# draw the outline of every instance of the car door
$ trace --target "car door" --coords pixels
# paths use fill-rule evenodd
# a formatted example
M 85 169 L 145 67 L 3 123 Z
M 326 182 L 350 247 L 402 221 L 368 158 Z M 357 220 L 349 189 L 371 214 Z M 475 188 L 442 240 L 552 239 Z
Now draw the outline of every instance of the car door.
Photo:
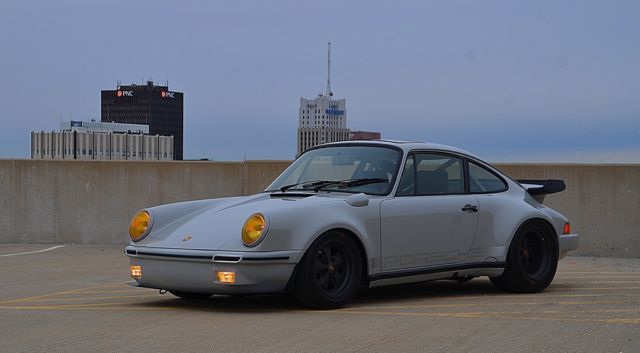
M 474 196 L 468 194 L 463 158 L 449 154 L 433 152 L 417 152 L 408 156 L 404 166 L 395 197 L 381 202 L 381 248 L 382 270 L 399 270 L 457 263 L 464 261 L 473 243 L 478 220 L 478 202 Z

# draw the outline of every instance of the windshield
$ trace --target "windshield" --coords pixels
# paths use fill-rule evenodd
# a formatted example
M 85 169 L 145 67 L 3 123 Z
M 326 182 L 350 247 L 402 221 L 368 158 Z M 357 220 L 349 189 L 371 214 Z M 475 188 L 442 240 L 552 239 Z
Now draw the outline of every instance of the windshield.
M 378 146 L 337 146 L 314 149 L 303 154 L 296 160 L 265 190 L 268 191 L 307 190 L 318 192 L 319 190 L 386 195 L 391 191 L 402 155 L 400 151 L 390 147 Z

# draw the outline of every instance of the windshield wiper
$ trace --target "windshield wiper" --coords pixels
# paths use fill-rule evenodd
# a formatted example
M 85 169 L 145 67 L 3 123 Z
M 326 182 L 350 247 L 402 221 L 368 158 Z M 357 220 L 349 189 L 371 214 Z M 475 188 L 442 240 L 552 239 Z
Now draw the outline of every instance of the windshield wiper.
M 317 192 L 329 186 L 337 184 L 339 189 L 341 189 L 358 186 L 377 183 L 388 183 L 389 181 L 388 179 L 380 178 L 361 178 L 359 179 L 349 179 L 329 182 L 318 185 L 314 187 L 314 192 Z
M 323 180 L 317 180 L 313 181 L 305 181 L 292 184 L 286 185 L 280 188 L 280 191 L 284 193 L 287 190 L 299 185 L 304 184 L 302 189 L 307 189 L 311 187 L 315 187 L 319 185 L 322 185 L 326 183 L 332 183 L 335 181 Z
M 302 184 L 302 189 L 309 189 L 313 188 L 313 192 L 317 192 L 329 186 L 336 185 L 341 189 L 352 187 L 359 186 L 376 183 L 387 183 L 390 181 L 388 179 L 380 178 L 362 178 L 358 179 L 332 180 L 325 180 L 307 181 L 286 185 L 280 188 L 281 193 L 294 187 Z

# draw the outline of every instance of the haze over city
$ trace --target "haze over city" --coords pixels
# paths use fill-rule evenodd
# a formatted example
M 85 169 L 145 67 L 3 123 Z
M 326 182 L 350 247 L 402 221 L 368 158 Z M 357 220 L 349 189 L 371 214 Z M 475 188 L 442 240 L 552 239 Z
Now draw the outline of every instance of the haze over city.
M 332 41 L 332 88 L 337 98 L 346 98 L 349 128 L 380 131 L 384 138 L 438 142 L 465 148 L 490 161 L 583 162 L 640 163 L 640 46 L 639 3 L 635 1 L 600 2 L 596 1 L 482 1 L 430 2 L 418 1 L 375 3 L 363 1 L 185 2 L 151 1 L 124 2 L 44 1 L 0 3 L 0 122 L 0 158 L 30 158 L 30 131 L 57 130 L 61 120 L 100 120 L 100 90 L 115 89 L 118 79 L 124 84 L 154 80 L 184 94 L 184 147 L 186 159 L 207 158 L 218 160 L 261 159 L 292 159 L 295 155 L 299 97 L 312 98 L 324 90 L 326 79 L 326 43 Z

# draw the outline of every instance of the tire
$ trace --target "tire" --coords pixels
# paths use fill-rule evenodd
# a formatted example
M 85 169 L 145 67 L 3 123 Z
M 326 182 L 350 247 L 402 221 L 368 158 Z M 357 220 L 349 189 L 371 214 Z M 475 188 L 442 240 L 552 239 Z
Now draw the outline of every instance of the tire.
M 362 256 L 353 238 L 343 233 L 337 232 L 328 232 L 320 237 L 312 244 L 299 264 L 296 276 L 294 294 L 299 303 L 305 306 L 321 309 L 330 309 L 342 307 L 352 300 L 359 289 L 362 271 Z
M 521 226 L 516 233 L 510 245 L 507 257 L 507 263 L 503 274 L 498 277 L 491 277 L 490 279 L 494 286 L 503 291 L 519 293 L 533 293 L 540 292 L 547 288 L 553 279 L 557 268 L 559 253 L 557 236 L 551 227 L 542 221 L 529 221 Z
M 212 294 L 204 293 L 185 292 L 181 291 L 169 291 L 171 294 L 182 299 L 197 300 L 202 300 L 207 299 L 212 296 Z

